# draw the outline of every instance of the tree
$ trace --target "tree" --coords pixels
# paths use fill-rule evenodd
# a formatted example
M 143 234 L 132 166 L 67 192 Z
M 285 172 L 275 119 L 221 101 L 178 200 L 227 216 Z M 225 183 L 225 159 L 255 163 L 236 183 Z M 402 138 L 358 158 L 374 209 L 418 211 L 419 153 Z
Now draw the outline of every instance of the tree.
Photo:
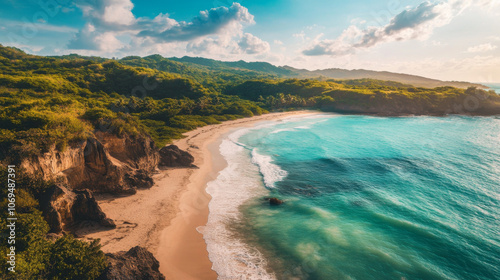
M 48 277 L 50 279 L 67 279 L 92 280 L 98 277 L 106 267 L 105 257 L 104 253 L 100 250 L 99 240 L 95 240 L 90 243 L 83 242 L 76 239 L 70 235 L 67 235 L 58 239 L 51 248 L 50 259 L 50 265 Z

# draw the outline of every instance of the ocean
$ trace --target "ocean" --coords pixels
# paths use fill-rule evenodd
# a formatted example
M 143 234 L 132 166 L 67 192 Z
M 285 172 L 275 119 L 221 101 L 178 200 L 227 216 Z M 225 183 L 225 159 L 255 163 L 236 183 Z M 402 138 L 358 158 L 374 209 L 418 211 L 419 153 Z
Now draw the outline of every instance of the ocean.
M 485 85 L 489 87 L 489 88 L 493 90 L 498 94 L 500 94 L 500 83 L 492 83 L 490 84 L 483 84 Z
M 209 205 L 210 212 L 207 225 L 200 229 L 204 236 L 213 266 L 220 279 L 398 279 L 403 280 L 426 279 L 500 279 L 500 119 L 496 117 L 402 117 L 398 118 L 320 114 L 313 116 L 262 123 L 253 128 L 237 129 L 221 142 L 220 151 L 229 164 L 215 180 L 208 184 L 207 190 L 213 197 Z M 281 206 L 271 206 L 267 200 L 270 196 L 285 200 Z

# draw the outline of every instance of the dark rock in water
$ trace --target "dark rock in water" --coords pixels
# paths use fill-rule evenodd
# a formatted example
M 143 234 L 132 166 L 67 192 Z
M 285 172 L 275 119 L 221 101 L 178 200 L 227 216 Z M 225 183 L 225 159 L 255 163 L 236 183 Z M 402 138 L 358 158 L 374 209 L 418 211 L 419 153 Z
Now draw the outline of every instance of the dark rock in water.
M 165 278 L 159 271 L 159 262 L 149 251 L 142 247 L 137 246 L 132 248 L 127 252 L 124 251 L 111 254 L 110 253 L 106 254 L 108 266 L 103 273 L 98 279 L 101 280 L 135 279 L 154 280 L 164 280 Z
M 67 230 L 77 223 L 84 221 L 94 221 L 99 223 L 100 225 L 108 227 L 117 227 L 111 219 L 107 218 L 105 214 L 101 209 L 90 190 L 79 190 L 72 191 L 62 185 L 54 185 L 45 192 L 40 199 L 40 206 L 45 219 L 49 225 L 51 233 L 60 233 L 64 230 Z
M 275 197 L 269 199 L 270 206 L 271 205 L 279 205 L 283 204 L 284 201 L 277 198 L 273 198 Z
M 180 149 L 176 145 L 172 145 L 161 148 L 159 152 L 160 156 L 159 167 L 197 167 L 193 163 L 195 158 L 189 153 Z

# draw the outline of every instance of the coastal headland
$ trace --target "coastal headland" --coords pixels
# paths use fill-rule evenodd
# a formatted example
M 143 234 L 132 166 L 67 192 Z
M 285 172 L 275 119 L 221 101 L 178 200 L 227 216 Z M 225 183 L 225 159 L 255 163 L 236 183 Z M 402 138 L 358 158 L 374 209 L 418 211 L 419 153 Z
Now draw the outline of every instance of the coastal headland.
M 87 240 L 100 238 L 103 252 L 112 252 L 125 251 L 135 246 L 143 246 L 153 253 L 160 263 L 160 271 L 169 279 L 217 279 L 217 274 L 212 269 L 212 264 L 209 259 L 205 241 L 197 228 L 206 224 L 209 213 L 208 205 L 211 196 L 205 192 L 206 184 L 216 178 L 219 171 L 223 169 L 226 163 L 218 151 L 218 147 L 224 135 L 237 128 L 252 126 L 259 122 L 266 121 L 278 121 L 286 118 L 316 114 L 316 111 L 295 111 L 291 112 L 273 113 L 253 117 L 224 122 L 220 124 L 205 126 L 189 132 L 185 134 L 185 138 L 173 142 L 173 144 L 190 153 L 194 156 L 196 168 L 172 168 L 161 170 L 154 177 L 154 185 L 151 189 L 138 190 L 135 195 L 120 197 L 105 195 L 97 195 L 99 205 L 107 216 L 115 221 L 117 228 L 110 230 L 81 229 L 78 234 Z

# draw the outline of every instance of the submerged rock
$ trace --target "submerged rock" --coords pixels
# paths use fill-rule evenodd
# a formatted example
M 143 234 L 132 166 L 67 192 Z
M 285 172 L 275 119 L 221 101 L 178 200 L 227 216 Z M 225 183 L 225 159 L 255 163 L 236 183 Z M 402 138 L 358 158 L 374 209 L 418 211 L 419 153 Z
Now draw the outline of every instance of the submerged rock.
M 189 152 L 181 150 L 175 145 L 171 145 L 164 147 L 159 151 L 160 156 L 159 167 L 196 167 L 193 163 L 194 162 L 194 158 Z
M 106 253 L 108 266 L 98 280 L 138 279 L 157 280 L 163 280 L 166 278 L 159 271 L 159 262 L 149 251 L 142 247 L 137 246 L 132 248 L 127 252 L 124 251 L 116 253 Z
M 283 204 L 284 201 L 274 197 L 270 198 L 269 197 L 269 201 L 270 205 L 279 205 Z

